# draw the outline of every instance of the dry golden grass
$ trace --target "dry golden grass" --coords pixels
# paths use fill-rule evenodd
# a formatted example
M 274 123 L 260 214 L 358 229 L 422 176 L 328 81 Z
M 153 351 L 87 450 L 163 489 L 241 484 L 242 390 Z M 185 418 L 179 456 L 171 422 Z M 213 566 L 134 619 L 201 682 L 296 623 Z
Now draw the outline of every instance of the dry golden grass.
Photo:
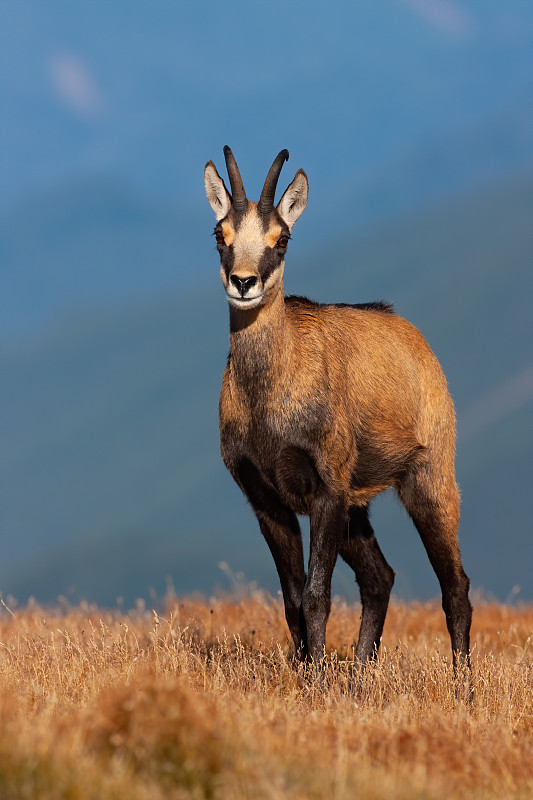
M 477 603 L 473 628 L 473 671 L 476 698 L 471 708 L 456 700 L 443 614 L 437 604 L 391 605 L 379 658 L 354 692 L 350 675 L 353 638 L 357 632 L 359 609 L 335 603 L 328 628 L 327 686 L 320 688 L 292 665 L 281 603 L 257 592 L 239 600 L 169 600 L 164 616 L 138 609 L 128 613 L 110 612 L 87 606 L 51 610 L 35 607 L 10 611 L 4 606 L 0 614 L 0 796 L 5 800 L 88 800 L 154 800 L 178 798 L 364 798 L 370 800 L 432 800 L 533 797 L 533 677 L 531 647 L 533 608 Z

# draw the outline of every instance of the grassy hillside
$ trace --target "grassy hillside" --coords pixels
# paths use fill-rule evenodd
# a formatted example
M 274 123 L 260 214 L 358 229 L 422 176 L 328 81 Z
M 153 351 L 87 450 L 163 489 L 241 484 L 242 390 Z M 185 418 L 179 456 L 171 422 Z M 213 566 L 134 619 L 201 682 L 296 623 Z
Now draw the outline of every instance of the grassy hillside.
M 222 560 L 274 591 L 278 578 L 252 515 L 224 469 L 218 451 L 217 403 L 220 381 L 228 346 L 227 313 L 214 252 L 202 270 L 213 277 L 194 290 L 186 286 L 181 295 L 118 309 L 98 306 L 74 319 L 58 321 L 54 330 L 31 344 L 4 352 L 2 368 L 2 525 L 5 530 L 0 589 L 23 600 L 32 595 L 45 602 L 65 593 L 106 604 L 148 596 L 151 587 L 161 596 L 171 575 L 179 592 L 210 591 L 216 583 L 228 585 L 217 564 Z M 297 231 L 288 259 L 286 289 L 325 300 L 361 301 L 382 297 L 394 301 L 398 311 L 420 327 L 444 365 L 459 414 L 458 473 L 463 493 L 462 549 L 472 582 L 503 599 L 519 584 L 522 598 L 533 598 L 533 583 L 526 551 L 531 511 L 528 500 L 531 444 L 528 332 L 531 180 L 519 177 L 450 206 L 431 209 L 425 215 L 380 228 L 363 238 L 339 237 L 303 257 Z M 379 499 L 374 514 L 376 531 L 386 555 L 398 573 L 396 587 L 402 597 L 432 597 L 439 590 L 416 533 L 393 499 Z M 334 589 L 348 597 L 356 596 L 351 574 L 340 566 Z
M 182 798 L 250 798 L 398 800 L 498 800 L 533 796 L 533 689 L 530 645 L 533 609 L 477 604 L 473 632 L 473 679 L 475 694 L 472 706 L 457 702 L 442 611 L 432 604 L 392 605 L 386 625 L 379 659 L 363 677 L 352 673 L 353 644 L 360 608 L 335 604 L 328 629 L 328 658 L 323 685 L 292 664 L 280 602 L 254 592 L 245 599 L 169 600 L 162 616 L 141 609 L 119 615 L 89 606 L 59 610 L 34 606 L 0 613 L 0 793 L 5 800 L 29 797 L 41 800 L 130 798 L 134 800 L 178 800 Z

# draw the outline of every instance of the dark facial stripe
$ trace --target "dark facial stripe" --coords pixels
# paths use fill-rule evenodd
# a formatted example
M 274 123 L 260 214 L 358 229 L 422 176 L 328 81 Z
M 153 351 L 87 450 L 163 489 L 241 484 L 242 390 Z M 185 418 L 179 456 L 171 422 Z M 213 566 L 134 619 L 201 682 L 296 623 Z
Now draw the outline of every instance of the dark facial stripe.
M 226 277 L 228 280 L 234 265 L 235 258 L 234 257 L 234 250 L 232 246 L 228 247 L 223 247 L 221 254 L 221 265 L 224 270 Z
M 284 257 L 284 252 L 280 253 L 279 248 L 270 248 L 266 247 L 258 264 L 258 271 L 264 284 L 273 272 L 280 267 Z

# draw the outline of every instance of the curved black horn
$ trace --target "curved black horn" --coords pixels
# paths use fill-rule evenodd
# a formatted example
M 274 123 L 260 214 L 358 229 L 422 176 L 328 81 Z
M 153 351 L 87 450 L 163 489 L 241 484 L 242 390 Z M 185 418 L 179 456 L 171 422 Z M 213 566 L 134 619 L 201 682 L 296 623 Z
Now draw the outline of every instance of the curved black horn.
M 276 188 L 280 172 L 284 162 L 289 159 L 289 153 L 287 149 L 283 149 L 276 157 L 267 175 L 257 208 L 260 214 L 265 215 L 269 214 L 272 210 L 274 206 L 274 201 Z
M 233 208 L 237 211 L 245 211 L 247 206 L 247 200 L 242 179 L 234 156 L 229 146 L 224 146 L 224 154 L 229 178 L 231 187 Z

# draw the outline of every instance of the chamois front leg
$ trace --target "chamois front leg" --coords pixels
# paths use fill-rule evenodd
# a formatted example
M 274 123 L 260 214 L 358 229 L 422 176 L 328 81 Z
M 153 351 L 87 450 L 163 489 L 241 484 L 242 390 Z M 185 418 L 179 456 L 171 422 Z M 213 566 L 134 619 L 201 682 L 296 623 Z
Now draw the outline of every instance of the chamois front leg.
M 315 500 L 310 516 L 310 549 L 308 574 L 303 592 L 302 605 L 306 625 L 309 656 L 316 665 L 324 658 L 326 626 L 331 606 L 331 580 L 347 518 L 344 503 L 328 497 L 323 497 Z
M 287 510 L 287 518 L 284 525 L 275 520 L 264 512 L 257 512 L 260 527 L 274 559 L 280 580 L 284 603 L 286 620 L 294 643 L 297 658 L 304 661 L 308 656 L 306 624 L 302 608 L 302 598 L 305 582 L 302 539 L 299 525 L 296 515 Z
M 263 481 L 257 468 L 247 459 L 243 459 L 239 464 L 234 476 L 249 500 L 256 514 L 260 527 L 274 559 L 280 580 L 284 602 L 286 619 L 294 644 L 297 656 L 302 660 L 307 657 L 307 635 L 305 621 L 302 610 L 302 596 L 306 579 L 304 567 L 302 538 L 300 528 L 296 514 L 283 505 L 277 493 Z

